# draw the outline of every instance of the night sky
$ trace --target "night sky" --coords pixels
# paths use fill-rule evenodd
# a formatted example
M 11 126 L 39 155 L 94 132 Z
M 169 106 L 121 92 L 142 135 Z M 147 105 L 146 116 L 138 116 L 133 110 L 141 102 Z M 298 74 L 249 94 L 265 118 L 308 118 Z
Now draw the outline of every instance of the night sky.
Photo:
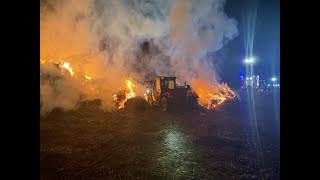
M 245 23 L 244 18 L 248 13 L 246 12 L 253 11 L 256 7 L 256 22 L 254 34 L 253 55 L 257 57 L 257 61 L 254 66 L 255 75 L 259 75 L 261 80 L 265 80 L 268 82 L 272 76 L 280 77 L 280 4 L 279 0 L 267 0 L 263 1 L 245 0 L 227 0 L 225 6 L 225 11 L 229 17 L 233 17 L 237 20 L 238 24 L 239 35 L 218 52 L 218 55 L 222 61 L 219 65 L 220 72 L 219 73 L 223 81 L 226 82 L 232 86 L 239 86 L 240 73 L 245 73 L 245 68 L 243 65 L 243 59 L 245 58 L 244 27 Z

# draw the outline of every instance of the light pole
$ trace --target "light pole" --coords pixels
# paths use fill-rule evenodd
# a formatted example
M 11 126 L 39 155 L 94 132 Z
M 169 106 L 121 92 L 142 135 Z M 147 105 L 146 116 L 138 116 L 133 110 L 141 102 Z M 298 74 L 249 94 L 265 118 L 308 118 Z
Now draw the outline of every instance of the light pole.
M 246 59 L 245 57 L 244 63 L 246 64 L 248 68 L 247 69 L 247 75 L 248 73 L 251 78 L 253 75 L 253 65 L 255 62 L 255 58 L 253 57 L 247 57 Z
M 256 60 L 252 57 L 248 58 L 247 57 L 244 61 L 245 64 L 253 64 L 255 61 Z
M 253 69 L 253 65 L 255 62 L 255 58 L 253 57 L 246 57 L 244 60 L 244 64 L 246 64 L 246 73 L 249 78 L 246 79 L 248 80 L 252 80 L 253 74 L 254 74 Z M 248 82 L 253 82 L 251 81 L 250 81 Z

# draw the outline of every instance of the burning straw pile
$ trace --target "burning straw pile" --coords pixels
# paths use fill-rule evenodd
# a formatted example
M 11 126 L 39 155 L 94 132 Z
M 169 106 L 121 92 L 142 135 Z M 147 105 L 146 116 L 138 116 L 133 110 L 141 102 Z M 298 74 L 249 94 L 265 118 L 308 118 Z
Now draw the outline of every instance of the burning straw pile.
M 215 82 L 220 78 L 216 71 L 216 62 L 221 60 L 212 55 L 218 51 L 231 40 L 238 36 L 237 21 L 233 18 L 228 17 L 224 10 L 224 1 L 209 0 L 205 1 L 179 0 L 169 1 L 165 0 L 161 1 L 156 0 L 144 1 L 135 0 L 131 1 L 125 0 L 110 1 L 102 0 L 90 0 L 48 1 L 40 0 L 40 7 L 40 79 L 41 113 L 46 113 L 57 107 L 69 110 L 76 108 L 80 102 L 85 100 L 102 99 L 102 107 L 105 111 L 114 108 L 114 100 L 118 101 L 117 108 L 123 108 L 127 100 L 137 96 L 143 96 L 144 90 L 143 85 L 124 78 L 128 75 L 139 82 L 158 76 L 176 76 L 182 83 L 187 80 L 198 95 L 200 104 L 208 108 L 214 108 L 228 99 L 233 98 L 233 94 L 226 84 L 219 85 Z M 210 85 L 198 86 L 197 80 Z

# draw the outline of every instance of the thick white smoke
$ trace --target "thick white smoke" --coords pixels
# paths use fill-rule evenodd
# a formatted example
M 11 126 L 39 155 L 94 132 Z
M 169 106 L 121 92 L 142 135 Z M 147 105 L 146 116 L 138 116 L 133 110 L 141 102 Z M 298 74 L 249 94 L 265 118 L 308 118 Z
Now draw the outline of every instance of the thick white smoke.
M 177 0 L 173 1 L 165 0 L 70 0 L 66 1 L 58 0 L 42 0 L 40 10 L 40 57 L 48 62 L 61 62 L 68 61 L 73 69 L 75 78 L 68 76 L 52 64 L 40 64 L 41 77 L 40 81 L 42 114 L 56 107 L 71 109 L 77 106 L 80 100 L 92 99 L 97 98 L 101 99 L 105 108 L 110 108 L 112 104 L 112 95 L 123 83 L 125 78 L 129 76 L 139 82 L 151 78 L 156 75 L 168 76 L 175 75 L 181 82 L 188 81 L 196 87 L 197 82 L 203 82 L 209 85 L 215 84 L 218 78 L 213 65 L 213 60 L 208 54 L 219 50 L 224 44 L 238 35 L 237 24 L 236 20 L 228 17 L 223 11 L 225 0 Z M 94 80 L 83 83 L 83 75 L 89 75 Z M 144 92 L 137 92 L 138 96 Z

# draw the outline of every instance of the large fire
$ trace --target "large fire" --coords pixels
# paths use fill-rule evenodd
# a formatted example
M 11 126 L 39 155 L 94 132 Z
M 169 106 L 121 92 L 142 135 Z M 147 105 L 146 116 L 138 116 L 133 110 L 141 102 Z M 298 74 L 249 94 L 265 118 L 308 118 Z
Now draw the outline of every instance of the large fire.
M 120 90 L 116 93 L 113 95 L 114 103 L 115 101 L 117 107 L 120 109 L 124 107 L 124 103 L 129 99 L 130 99 L 137 96 L 136 95 L 135 90 L 136 86 L 133 80 L 130 77 L 124 81 L 124 87 L 120 88 Z M 92 77 L 85 73 L 82 73 L 78 71 L 75 73 L 73 68 L 70 63 L 64 60 L 59 61 L 49 60 L 41 58 L 40 57 L 40 62 L 41 64 L 48 63 L 52 63 L 57 65 L 60 69 L 64 69 L 68 71 L 70 74 L 72 78 L 74 78 L 83 77 L 85 81 L 88 81 L 92 80 Z
M 225 102 L 226 100 L 235 98 L 236 94 L 232 91 L 226 83 L 221 84 L 213 86 L 209 86 L 204 82 L 200 81 L 193 84 L 193 90 L 197 93 L 199 97 L 198 101 L 200 105 L 208 109 L 214 109 L 219 105 Z M 129 76 L 124 82 L 123 86 L 117 93 L 113 94 L 113 98 L 116 105 L 119 109 L 124 108 L 124 105 L 127 100 L 136 97 L 136 92 L 135 90 L 136 86 L 133 80 Z M 65 61 L 52 61 L 44 59 L 40 59 L 40 63 L 42 64 L 51 62 L 57 64 L 59 68 L 67 70 L 70 73 L 71 77 L 76 78 L 80 76 L 84 77 L 85 81 L 92 80 L 92 77 L 85 73 L 81 73 L 77 71 L 77 75 L 73 70 L 69 62 Z

